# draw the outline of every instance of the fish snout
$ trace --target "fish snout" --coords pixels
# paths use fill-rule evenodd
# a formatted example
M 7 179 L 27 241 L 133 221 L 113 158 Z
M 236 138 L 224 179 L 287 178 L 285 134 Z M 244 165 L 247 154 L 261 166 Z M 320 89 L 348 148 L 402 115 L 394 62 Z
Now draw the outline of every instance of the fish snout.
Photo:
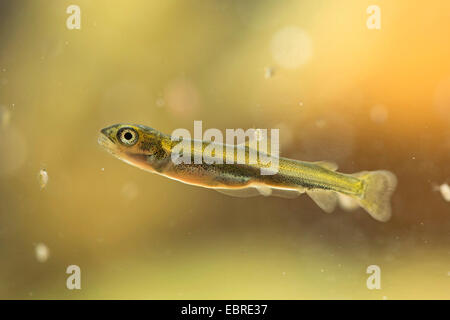
M 100 132 L 98 139 L 98 142 L 99 144 L 104 146 L 105 147 L 111 147 L 116 144 L 116 140 L 115 142 L 114 138 L 115 135 L 114 128 L 111 127 L 108 127 L 101 129 Z
M 100 131 L 103 135 L 108 136 L 108 129 L 110 128 L 104 128 L 100 130 Z
M 111 142 L 115 143 L 114 139 L 116 134 L 117 130 L 114 125 L 109 127 L 107 127 L 100 130 L 101 135 L 102 135 L 108 138 Z

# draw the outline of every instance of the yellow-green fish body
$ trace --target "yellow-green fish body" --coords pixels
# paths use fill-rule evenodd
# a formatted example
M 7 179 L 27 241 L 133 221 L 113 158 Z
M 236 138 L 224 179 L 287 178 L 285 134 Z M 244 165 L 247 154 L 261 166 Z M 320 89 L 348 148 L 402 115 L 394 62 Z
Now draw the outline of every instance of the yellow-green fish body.
M 190 163 L 172 161 L 173 151 L 180 141 L 151 128 L 140 125 L 119 124 L 102 129 L 99 139 L 99 143 L 115 156 L 124 161 L 139 168 L 165 176 L 185 183 L 214 189 L 230 195 L 244 197 L 260 195 L 271 195 L 290 198 L 306 193 L 326 212 L 333 211 L 338 200 L 338 194 L 349 196 L 367 211 L 371 216 L 380 221 L 388 221 L 391 215 L 390 197 L 396 186 L 396 178 L 391 172 L 383 170 L 371 172 L 367 171 L 354 174 L 347 174 L 336 172 L 337 166 L 329 162 L 308 162 L 289 159 L 280 157 L 276 159 L 278 163 L 277 170 L 272 174 L 261 175 L 261 168 L 268 167 L 267 162 L 261 161 L 261 152 L 255 161 L 250 161 L 255 153 L 249 146 L 244 145 L 230 146 L 208 141 L 183 141 L 188 144 L 191 159 Z M 216 147 L 213 159 L 205 155 L 205 148 Z M 201 159 L 200 163 L 195 163 L 195 159 Z M 227 163 L 227 159 L 233 159 L 232 163 Z

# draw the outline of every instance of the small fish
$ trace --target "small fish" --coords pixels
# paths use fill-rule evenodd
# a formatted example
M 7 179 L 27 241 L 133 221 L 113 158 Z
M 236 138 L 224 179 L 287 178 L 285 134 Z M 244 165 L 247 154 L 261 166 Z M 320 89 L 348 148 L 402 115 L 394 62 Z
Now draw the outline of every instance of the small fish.
M 149 127 L 139 125 L 117 124 L 112 126 L 102 129 L 97 142 L 114 156 L 131 165 L 185 183 L 213 189 L 229 195 L 241 197 L 248 197 L 260 195 L 293 198 L 303 193 L 309 195 L 316 204 L 326 212 L 332 212 L 338 202 L 338 193 L 351 197 L 375 219 L 384 222 L 389 220 L 391 216 L 390 198 L 397 184 L 397 180 L 394 174 L 386 170 L 372 171 L 367 171 L 351 174 L 337 173 L 337 164 L 323 161 L 317 162 L 300 161 L 280 157 L 278 171 L 272 175 L 261 175 L 260 171 L 262 164 L 258 161 L 255 165 L 248 162 L 250 147 L 241 145 L 233 146 L 234 158 L 244 155 L 245 161 L 237 161 L 233 164 L 221 164 L 204 160 L 201 164 L 177 163 L 171 160 L 172 150 L 180 141 Z M 192 158 L 211 144 L 216 142 L 204 141 L 200 142 L 202 149 L 196 148 L 193 140 L 191 140 L 191 154 Z M 245 153 L 235 152 L 240 148 L 245 148 Z M 222 145 L 222 150 L 226 150 L 226 145 Z

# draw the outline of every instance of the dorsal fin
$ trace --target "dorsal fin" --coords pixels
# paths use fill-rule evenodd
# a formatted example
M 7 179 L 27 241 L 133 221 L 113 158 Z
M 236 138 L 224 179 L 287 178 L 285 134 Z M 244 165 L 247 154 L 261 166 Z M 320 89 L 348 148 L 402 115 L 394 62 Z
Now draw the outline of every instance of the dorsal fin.
M 329 161 L 316 161 L 318 162 L 313 162 L 313 164 L 320 166 L 324 168 L 332 171 L 336 171 L 338 169 L 338 165 L 336 163 Z

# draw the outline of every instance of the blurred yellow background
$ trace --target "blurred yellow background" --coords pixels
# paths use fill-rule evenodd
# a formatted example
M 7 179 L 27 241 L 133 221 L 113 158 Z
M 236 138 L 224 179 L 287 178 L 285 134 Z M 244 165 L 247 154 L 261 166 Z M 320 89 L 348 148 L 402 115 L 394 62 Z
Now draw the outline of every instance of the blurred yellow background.
M 0 299 L 84 298 L 207 299 L 217 298 L 240 299 L 349 299 L 450 298 L 450 205 L 436 189 L 450 178 L 450 1 L 361 1 L 228 1 L 210 0 L 188 1 L 23 1 L 1 0 L 0 11 Z M 189 186 L 138 170 L 108 155 L 96 144 L 99 129 L 115 123 L 140 123 L 169 134 L 178 127 L 193 130 L 193 120 L 202 120 L 204 128 L 280 128 L 281 156 L 303 160 L 328 160 L 337 162 L 342 172 L 385 169 L 395 172 L 400 182 L 393 198 L 393 217 L 389 223 L 378 223 L 363 211 L 324 213 L 306 196 L 293 200 L 274 198 L 232 198 L 206 189 Z M 82 290 L 66 289 L 66 267 L 73 264 L 81 266 Z M 81 8 L 81 30 L 68 30 L 66 8 L 73 3 Z M 366 268 L 370 265 L 381 266 L 381 290 L 368 290 Z M 367 6 L 375 4 L 381 8 L 381 30 L 367 28 Z M 45 168 L 49 178 L 47 186 L 40 191 L 38 172 Z

